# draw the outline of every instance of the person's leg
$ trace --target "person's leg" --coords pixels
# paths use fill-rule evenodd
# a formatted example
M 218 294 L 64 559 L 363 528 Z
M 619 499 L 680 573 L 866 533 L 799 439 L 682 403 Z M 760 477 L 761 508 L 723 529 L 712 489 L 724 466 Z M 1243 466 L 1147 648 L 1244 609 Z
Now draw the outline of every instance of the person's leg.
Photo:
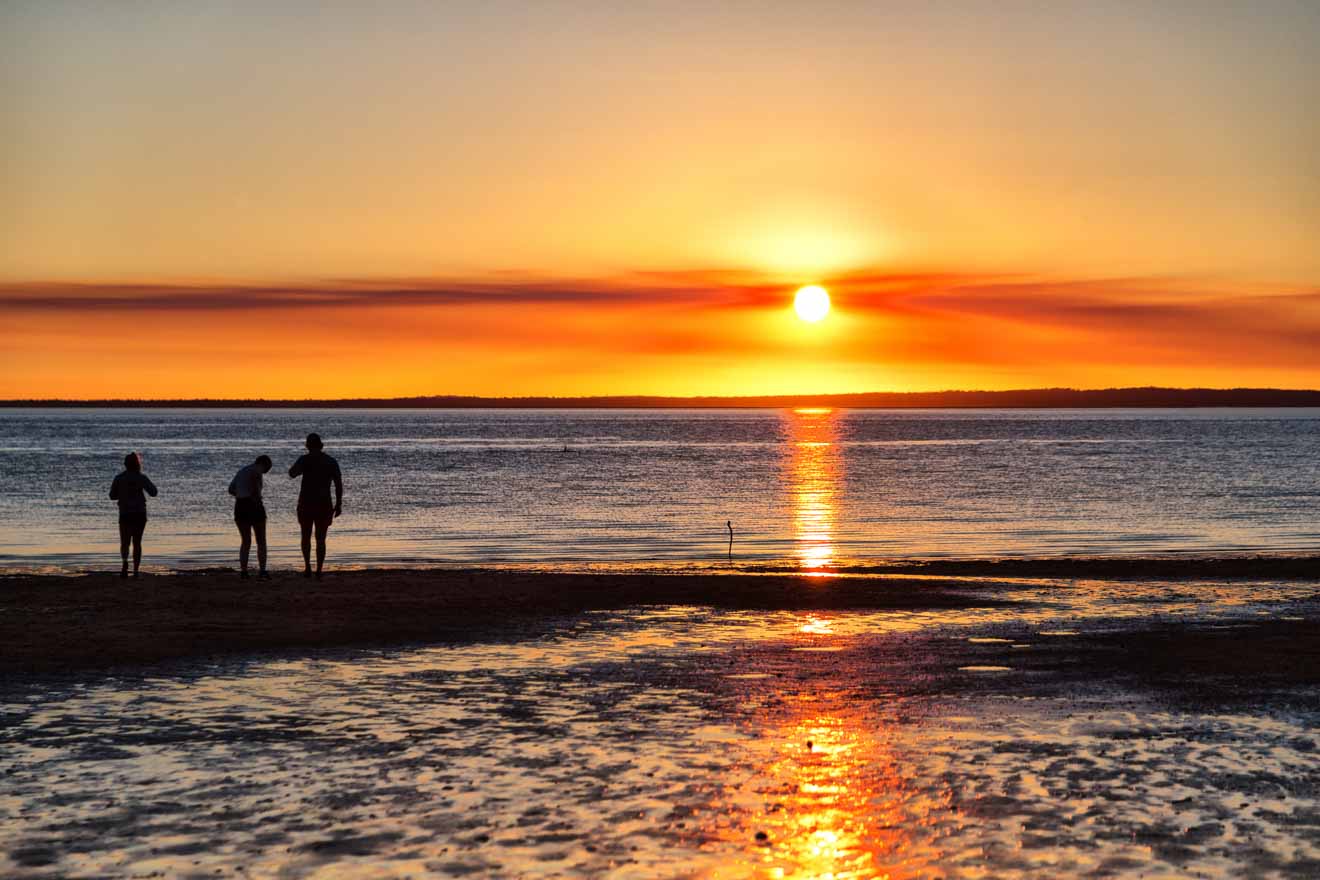
M 129 549 L 132 537 L 132 530 L 131 525 L 121 519 L 119 523 L 120 545 L 121 561 L 122 565 L 121 572 L 121 577 L 126 578 L 128 575 L 128 567 Z
M 137 521 L 134 525 L 132 538 L 133 548 L 133 571 L 135 577 L 139 571 L 142 553 L 142 540 L 146 523 L 145 518 Z
M 266 520 L 262 518 L 253 523 L 252 528 L 255 533 L 257 546 L 257 553 L 260 573 L 264 576 L 267 570 L 267 553 Z
M 329 522 L 318 522 L 316 525 L 316 554 L 317 560 L 316 573 L 319 578 L 323 568 L 326 552 L 326 542 L 329 525 Z
M 311 577 L 311 536 L 313 525 L 312 518 L 300 511 L 298 516 L 301 535 L 300 546 L 305 565 L 304 576 Z
M 252 525 L 246 521 L 242 521 L 237 524 L 241 535 L 240 550 L 240 569 L 242 576 L 246 577 L 247 573 L 252 539 Z

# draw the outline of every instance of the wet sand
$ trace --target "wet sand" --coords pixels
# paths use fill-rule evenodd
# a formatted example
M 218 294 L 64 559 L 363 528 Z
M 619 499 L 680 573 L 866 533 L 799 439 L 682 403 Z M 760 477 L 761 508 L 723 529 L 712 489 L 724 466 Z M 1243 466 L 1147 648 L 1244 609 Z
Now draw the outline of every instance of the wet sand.
M 905 560 L 858 566 L 842 566 L 838 570 L 842 572 L 995 578 L 1012 577 L 1170 580 L 1299 580 L 1320 581 L 1320 556 L 1303 556 L 1238 554 L 1212 557 L 1182 556 L 1138 557 L 1031 558 Z
M 4 673 L 0 678 L 0 873 L 7 876 L 478 877 L 1014 878 L 1199 876 L 1305 878 L 1320 870 L 1320 584 L 1303 580 L 944 579 L 922 576 L 820 578 L 782 575 L 363 571 L 337 573 L 319 584 L 286 574 L 267 584 L 221 573 L 150 577 L 16 578 L 0 582 Z
M 263 650 L 443 642 L 495 635 L 510 618 L 550 618 L 598 609 L 682 605 L 737 609 L 958 609 L 1020 601 L 1023 588 L 1052 580 L 1074 584 L 1078 578 L 1133 579 L 1146 566 L 1145 579 L 1247 578 L 1320 583 L 1320 560 L 1313 558 L 1242 558 L 1232 559 L 931 561 L 842 570 L 846 577 L 821 577 L 764 568 L 753 572 L 696 570 L 654 573 L 499 570 L 425 570 L 393 569 L 332 571 L 321 582 L 283 571 L 269 581 L 239 579 L 234 571 L 167 574 L 123 580 L 109 573 L 80 576 L 28 575 L 0 578 L 0 672 L 25 672 L 70 670 Z
M 514 616 L 430 647 L 308 649 L 160 662 L 146 666 L 0 677 L 0 875 L 20 877 L 475 877 L 914 878 L 1313 877 L 1320 868 L 1320 712 L 1317 652 L 1320 607 L 1309 585 L 1126 587 L 1092 581 L 1070 595 L 1057 583 L 1013 587 L 1014 601 L 959 607 L 822 610 L 722 609 L 664 606 Z
M 0 671 L 51 671 L 263 650 L 469 640 L 478 632 L 492 636 L 510 619 L 555 617 L 590 610 L 649 605 L 700 605 L 729 608 L 955 608 L 1001 601 L 988 593 L 935 580 L 826 579 L 787 575 L 649 574 L 596 574 L 505 571 L 367 570 L 333 572 L 320 582 L 292 573 L 277 574 L 270 581 L 240 580 L 234 572 L 148 575 L 125 581 L 109 574 L 81 577 L 29 576 L 0 580 Z

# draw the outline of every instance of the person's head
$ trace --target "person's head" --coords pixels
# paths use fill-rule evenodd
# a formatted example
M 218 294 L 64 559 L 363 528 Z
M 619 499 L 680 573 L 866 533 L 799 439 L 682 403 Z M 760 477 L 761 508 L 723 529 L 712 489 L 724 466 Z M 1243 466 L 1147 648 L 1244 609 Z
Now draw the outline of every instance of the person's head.
M 323 443 L 319 434 L 313 432 L 308 435 L 305 442 L 306 448 L 314 452 L 320 451 L 323 447 Z
M 256 457 L 255 464 L 262 473 L 266 473 L 270 471 L 272 467 L 272 461 L 270 457 L 264 454 Z
M 138 452 L 129 452 L 124 459 L 124 466 L 126 471 L 137 473 L 141 472 L 141 458 Z

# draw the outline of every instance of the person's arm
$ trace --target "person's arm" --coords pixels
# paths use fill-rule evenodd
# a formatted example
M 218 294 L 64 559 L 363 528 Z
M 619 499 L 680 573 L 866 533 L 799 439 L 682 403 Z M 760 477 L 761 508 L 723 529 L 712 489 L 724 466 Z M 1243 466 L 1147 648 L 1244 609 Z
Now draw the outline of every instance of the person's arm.
M 290 468 L 288 472 L 290 478 L 295 478 L 299 476 L 303 473 L 304 465 L 304 456 L 300 456 Z
M 159 494 L 156 486 L 152 482 L 145 474 L 141 474 L 141 478 L 144 488 L 150 497 L 155 497 Z
M 334 468 L 333 477 L 336 497 L 334 511 L 334 516 L 339 516 L 342 512 L 342 501 L 343 489 L 341 472 L 336 461 Z
M 119 494 L 121 483 L 120 477 L 118 475 L 113 479 L 109 494 L 109 498 L 116 501 L 119 497 Z
M 228 487 L 228 494 L 235 496 L 237 495 L 237 489 L 238 473 L 232 480 Z

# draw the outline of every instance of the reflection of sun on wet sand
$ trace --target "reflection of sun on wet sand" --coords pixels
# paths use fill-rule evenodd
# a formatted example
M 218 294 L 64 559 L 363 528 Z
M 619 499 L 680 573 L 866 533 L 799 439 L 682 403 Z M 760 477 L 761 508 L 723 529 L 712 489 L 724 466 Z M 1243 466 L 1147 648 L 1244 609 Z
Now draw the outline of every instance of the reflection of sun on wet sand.
M 707 796 L 678 837 L 706 858 L 690 875 L 705 878 L 856 878 L 1051 878 L 1078 876 L 1313 876 L 1320 848 L 1297 845 L 1296 822 L 1313 828 L 1314 784 L 1304 771 L 1317 742 L 1298 721 L 1257 717 L 1273 687 L 1294 701 L 1315 684 L 1314 637 L 1281 621 L 1281 639 L 1260 630 L 1247 643 L 1271 654 L 1250 660 L 1224 652 L 1248 624 L 1146 634 L 1109 632 L 1081 651 L 1075 638 L 1046 640 L 1019 668 L 987 664 L 1016 644 L 998 635 L 897 637 L 860 625 L 847 613 L 807 613 L 785 624 L 785 642 L 743 655 L 735 668 L 758 671 L 728 676 L 725 699 L 739 708 L 741 738 L 728 741 L 725 772 L 706 786 Z M 1213 716 L 1186 709 L 1208 695 L 1212 701 L 1229 698 Z M 1153 692 L 1123 689 L 1143 675 L 1158 683 Z M 1258 689 L 1243 697 L 1226 683 L 1232 675 Z M 1016 619 L 1014 635 L 1066 632 L 1029 627 Z M 1208 693 L 1195 675 L 1217 682 Z M 1273 683 L 1262 687 L 1265 666 Z
M 881 733 L 844 714 L 831 714 L 809 700 L 802 703 L 776 734 L 785 744 L 781 757 L 767 768 L 771 777 L 797 789 L 788 793 L 782 809 L 770 816 L 769 838 L 779 844 L 780 858 L 787 863 L 785 873 L 828 874 L 842 876 L 864 872 L 901 877 L 924 861 L 911 849 L 913 822 L 892 748 L 883 742 Z
M 950 797 L 932 795 L 930 786 L 909 784 L 894 744 L 894 728 L 851 694 L 827 685 L 786 694 L 748 695 L 753 711 L 745 724 L 748 737 L 741 745 L 746 776 L 742 786 L 723 788 L 703 812 L 710 817 L 695 830 L 702 850 L 721 856 L 720 866 L 700 877 L 828 878 L 915 878 L 936 863 L 939 855 L 928 829 L 936 814 L 948 812 Z M 850 641 L 837 635 L 830 615 L 808 614 L 796 630 L 807 640 Z M 796 650 L 839 651 L 845 646 L 828 644 Z
M 919 876 L 937 861 L 938 852 L 927 829 L 932 813 L 948 809 L 948 797 L 940 798 L 907 783 L 888 733 L 851 706 L 846 693 L 801 694 L 760 716 L 746 747 L 750 776 L 744 788 L 724 792 L 721 799 L 707 806 L 713 817 L 699 830 L 705 851 L 722 854 L 720 867 L 700 876 L 709 877 L 822 878 L 889 878 L 895 880 Z

